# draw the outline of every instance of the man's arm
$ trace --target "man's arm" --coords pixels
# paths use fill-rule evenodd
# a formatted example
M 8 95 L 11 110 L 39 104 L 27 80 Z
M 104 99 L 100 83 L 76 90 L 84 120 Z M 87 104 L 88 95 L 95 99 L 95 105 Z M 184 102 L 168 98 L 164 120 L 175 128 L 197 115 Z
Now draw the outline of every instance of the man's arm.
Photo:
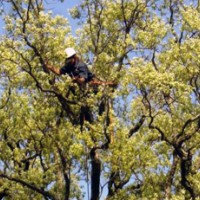
M 46 66 L 49 70 L 58 75 L 61 75 L 60 68 L 47 64 L 46 65 Z
M 49 70 L 58 75 L 61 75 L 61 71 L 60 68 L 47 64 L 46 65 L 46 66 Z M 85 83 L 85 78 L 81 77 L 72 77 L 73 82 L 75 82 L 79 84 L 81 84 Z
M 49 64 L 48 61 L 48 59 L 46 59 L 45 66 L 47 69 L 58 75 L 62 75 L 61 74 L 60 68 L 54 66 Z
M 48 60 L 46 63 L 46 66 L 49 70 L 58 75 L 61 75 L 63 73 L 60 71 L 63 71 L 59 68 L 48 64 Z M 80 85 L 84 83 L 85 83 L 86 79 L 83 77 L 71 77 L 73 82 L 74 82 Z

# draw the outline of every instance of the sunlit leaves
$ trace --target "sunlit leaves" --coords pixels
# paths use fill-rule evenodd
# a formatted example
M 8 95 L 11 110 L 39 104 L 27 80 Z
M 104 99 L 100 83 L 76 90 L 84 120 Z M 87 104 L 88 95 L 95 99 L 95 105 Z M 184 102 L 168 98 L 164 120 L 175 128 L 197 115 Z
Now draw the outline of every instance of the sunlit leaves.
M 143 30 L 138 30 L 137 35 L 138 35 L 137 38 L 141 43 L 144 47 L 149 48 L 153 48 L 159 44 L 166 35 L 167 33 L 167 27 L 163 21 L 156 16 L 153 16 L 153 19 L 147 19 L 143 25 L 141 25 L 145 27 L 144 28 Z
M 140 0 L 136 1 L 124 0 L 109 1 L 105 0 L 92 1 L 88 0 L 80 2 L 80 6 L 71 10 L 72 17 L 80 20 L 79 30 L 75 30 L 76 36 L 72 35 L 68 20 L 61 16 L 54 16 L 53 12 L 46 12 L 43 4 L 34 5 L 35 1 L 16 1 L 20 13 L 13 7 L 10 14 L 5 17 L 5 27 L 6 35 L 2 36 L 0 48 L 0 142 L 0 173 L 19 179 L 50 192 L 57 199 L 65 199 L 65 188 L 70 185 L 71 189 L 69 193 L 71 198 L 82 199 L 86 191 L 80 184 L 87 185 L 91 166 L 89 151 L 96 147 L 97 156 L 101 161 L 101 185 L 103 189 L 103 194 L 109 192 L 107 199 L 182 199 L 191 197 L 191 193 L 183 184 L 182 177 L 187 179 L 190 187 L 194 189 L 195 194 L 199 195 L 199 115 L 200 111 L 199 102 L 199 69 L 200 63 L 199 14 L 196 4 L 189 6 L 187 1 L 166 1 Z M 64 49 L 69 46 L 74 46 L 82 58 L 89 63 L 91 69 L 100 80 L 117 82 L 117 86 L 113 88 L 103 85 L 99 87 L 96 95 L 90 87 L 82 88 L 72 82 L 71 78 L 67 75 L 59 77 L 44 70 L 44 63 L 47 62 L 58 67 L 63 66 L 65 57 Z M 29 187 L 25 187 L 8 179 L 0 179 L 1 192 L 5 189 L 12 198 L 19 199 L 43 199 L 42 195 Z M 89 106 L 94 119 L 92 123 L 86 122 L 81 126 L 80 121 L 81 107 Z M 99 115 L 99 109 L 103 101 L 106 105 L 103 114 Z M 188 170 L 183 177 L 184 166 Z M 75 92 L 68 93 L 71 86 Z M 191 165 L 184 164 L 191 161 Z M 30 12 L 26 13 L 29 6 Z M 173 162 L 177 157 L 177 163 Z
M 195 8 L 191 6 L 186 6 L 188 7 L 185 7 L 181 14 L 182 14 L 184 24 L 183 25 L 184 29 L 191 31 L 191 30 L 193 31 L 195 30 L 199 31 L 199 27 L 198 25 L 200 22 L 200 15 L 199 11 Z

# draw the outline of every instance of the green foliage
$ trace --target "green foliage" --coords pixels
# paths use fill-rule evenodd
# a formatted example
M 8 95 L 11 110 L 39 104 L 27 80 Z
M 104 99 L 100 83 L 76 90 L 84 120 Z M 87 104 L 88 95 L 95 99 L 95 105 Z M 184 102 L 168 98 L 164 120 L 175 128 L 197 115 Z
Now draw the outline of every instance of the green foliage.
M 200 195 L 199 151 L 200 135 L 200 105 L 200 67 L 199 8 L 195 0 L 189 7 L 187 1 L 125 0 L 110 1 L 106 0 L 90 0 L 80 1 L 80 5 L 71 10 L 72 17 L 78 19 L 80 29 L 76 30 L 76 36 L 72 35 L 72 29 L 69 25 L 69 20 L 62 16 L 54 16 L 53 11 L 47 11 L 43 2 L 39 0 L 15 1 L 8 0 L 7 4 L 11 9 L 8 15 L 3 12 L 5 24 L 5 34 L 0 37 L 0 152 L 0 195 L 7 199 L 82 199 L 87 198 L 91 183 L 91 161 L 101 161 L 101 182 L 102 196 L 109 200 L 128 199 L 133 200 L 144 199 L 197 199 Z M 90 87 L 83 89 L 73 83 L 67 75 L 57 76 L 48 71 L 45 67 L 46 61 L 60 68 L 64 63 L 65 56 L 64 49 L 70 46 L 75 47 L 84 60 L 88 59 L 92 62 L 91 70 L 103 81 L 114 81 L 118 85 L 114 88 L 102 84 L 96 95 Z M 93 120 L 80 123 L 81 108 L 89 107 Z M 71 86 L 75 90 L 75 94 L 67 92 Z M 98 113 L 103 104 L 104 112 Z M 95 156 L 90 155 L 95 148 Z

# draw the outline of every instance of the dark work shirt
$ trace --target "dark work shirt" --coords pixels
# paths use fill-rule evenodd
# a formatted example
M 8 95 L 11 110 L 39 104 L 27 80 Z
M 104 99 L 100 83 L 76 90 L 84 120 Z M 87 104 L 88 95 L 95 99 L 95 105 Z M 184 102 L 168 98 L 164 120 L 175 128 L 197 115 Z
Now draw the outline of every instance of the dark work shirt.
M 91 80 L 94 76 L 89 70 L 86 64 L 80 61 L 75 61 L 77 62 L 73 65 L 71 65 L 67 64 L 63 66 L 60 70 L 60 74 L 65 74 L 67 73 L 71 78 L 76 77 L 85 78 L 86 82 L 92 81 Z

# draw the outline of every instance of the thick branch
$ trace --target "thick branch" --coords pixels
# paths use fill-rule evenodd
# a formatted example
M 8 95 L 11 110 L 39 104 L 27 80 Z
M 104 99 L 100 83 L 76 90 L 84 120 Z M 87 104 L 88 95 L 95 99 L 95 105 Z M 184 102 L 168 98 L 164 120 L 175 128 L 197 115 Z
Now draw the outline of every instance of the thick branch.
M 149 124 L 149 128 L 151 129 L 155 129 L 156 130 L 160 133 L 161 137 L 161 140 L 165 141 L 169 144 L 172 145 L 172 144 L 167 138 L 166 136 L 165 138 L 165 133 L 161 130 L 162 129 L 156 126 L 152 125 L 153 121 L 153 116 L 152 118 L 152 123 Z
M 101 166 L 101 162 L 99 158 L 98 157 L 95 146 L 94 148 L 91 149 L 90 153 L 92 169 L 91 170 L 91 200 L 97 200 L 99 199 L 100 191 L 100 182 Z
M 171 168 L 171 169 L 168 174 L 168 177 L 166 182 L 165 191 L 165 198 L 168 199 L 170 198 L 171 188 L 173 181 L 174 177 L 177 167 L 178 161 L 178 157 L 176 153 L 174 152 L 173 158 L 173 162 Z
M 132 128 L 131 128 L 129 132 L 128 137 L 130 137 L 140 129 L 140 128 L 143 124 L 145 120 L 145 116 L 142 116 L 138 123 Z
M 194 118 L 192 119 L 188 119 L 183 126 L 181 131 L 177 136 L 177 138 L 180 138 L 184 133 L 186 128 L 192 123 L 196 121 L 200 120 L 200 114 L 198 115 Z M 184 138 L 181 139 L 184 140 Z
M 56 143 L 56 144 L 58 151 L 61 161 L 62 165 L 62 170 L 64 178 L 65 184 L 65 195 L 64 200 L 69 200 L 70 192 L 70 179 L 68 175 L 68 171 L 67 162 L 62 150 L 59 146 L 57 142 Z
M 158 70 L 155 60 L 155 55 L 156 49 L 154 49 L 152 59 L 152 63 L 156 71 L 157 70 L 158 72 Z
M 150 119 L 149 127 L 150 129 L 154 129 L 158 131 L 159 132 L 161 136 L 161 140 L 163 140 L 167 142 L 167 143 L 171 145 L 172 144 L 167 138 L 166 136 L 165 138 L 165 134 L 162 129 L 157 126 L 153 125 L 154 120 L 154 116 L 152 114 L 152 107 L 150 101 L 149 101 L 147 92 L 144 88 L 142 91 L 142 92 L 144 96 L 145 101 L 146 100 L 149 111 L 149 115 Z
M 191 172 L 192 164 L 192 154 L 190 150 L 184 150 L 184 148 L 179 145 L 175 144 L 174 143 L 174 148 L 175 148 L 174 152 L 178 155 L 180 159 L 181 177 L 181 183 L 184 188 L 188 191 L 192 199 L 193 200 L 195 200 L 196 195 L 194 190 L 192 186 L 190 181 L 188 180 L 188 176 Z
M 0 200 L 4 199 L 4 197 L 8 197 L 9 195 L 7 191 L 8 191 L 8 189 L 4 189 L 4 190 L 0 192 Z
M 22 180 L 17 178 L 13 178 L 8 176 L 5 174 L 0 174 L 0 177 L 4 178 L 11 181 L 21 184 L 23 186 L 25 186 L 32 190 L 37 192 L 42 195 L 46 198 L 48 198 L 52 200 L 56 199 L 55 198 L 53 195 L 48 192 L 47 192 L 42 189 L 37 187 L 33 184 L 28 183 Z
M 170 12 L 170 20 L 169 22 L 173 28 L 174 24 L 174 12 L 172 2 L 172 0 L 170 0 L 170 8 L 169 6 Z
M 181 157 L 181 183 L 184 188 L 189 192 L 192 198 L 192 200 L 195 200 L 196 194 L 195 196 L 195 192 L 190 182 L 187 177 L 188 177 L 189 174 L 191 170 L 192 162 L 192 156 L 190 152 L 187 152 L 187 157 Z

